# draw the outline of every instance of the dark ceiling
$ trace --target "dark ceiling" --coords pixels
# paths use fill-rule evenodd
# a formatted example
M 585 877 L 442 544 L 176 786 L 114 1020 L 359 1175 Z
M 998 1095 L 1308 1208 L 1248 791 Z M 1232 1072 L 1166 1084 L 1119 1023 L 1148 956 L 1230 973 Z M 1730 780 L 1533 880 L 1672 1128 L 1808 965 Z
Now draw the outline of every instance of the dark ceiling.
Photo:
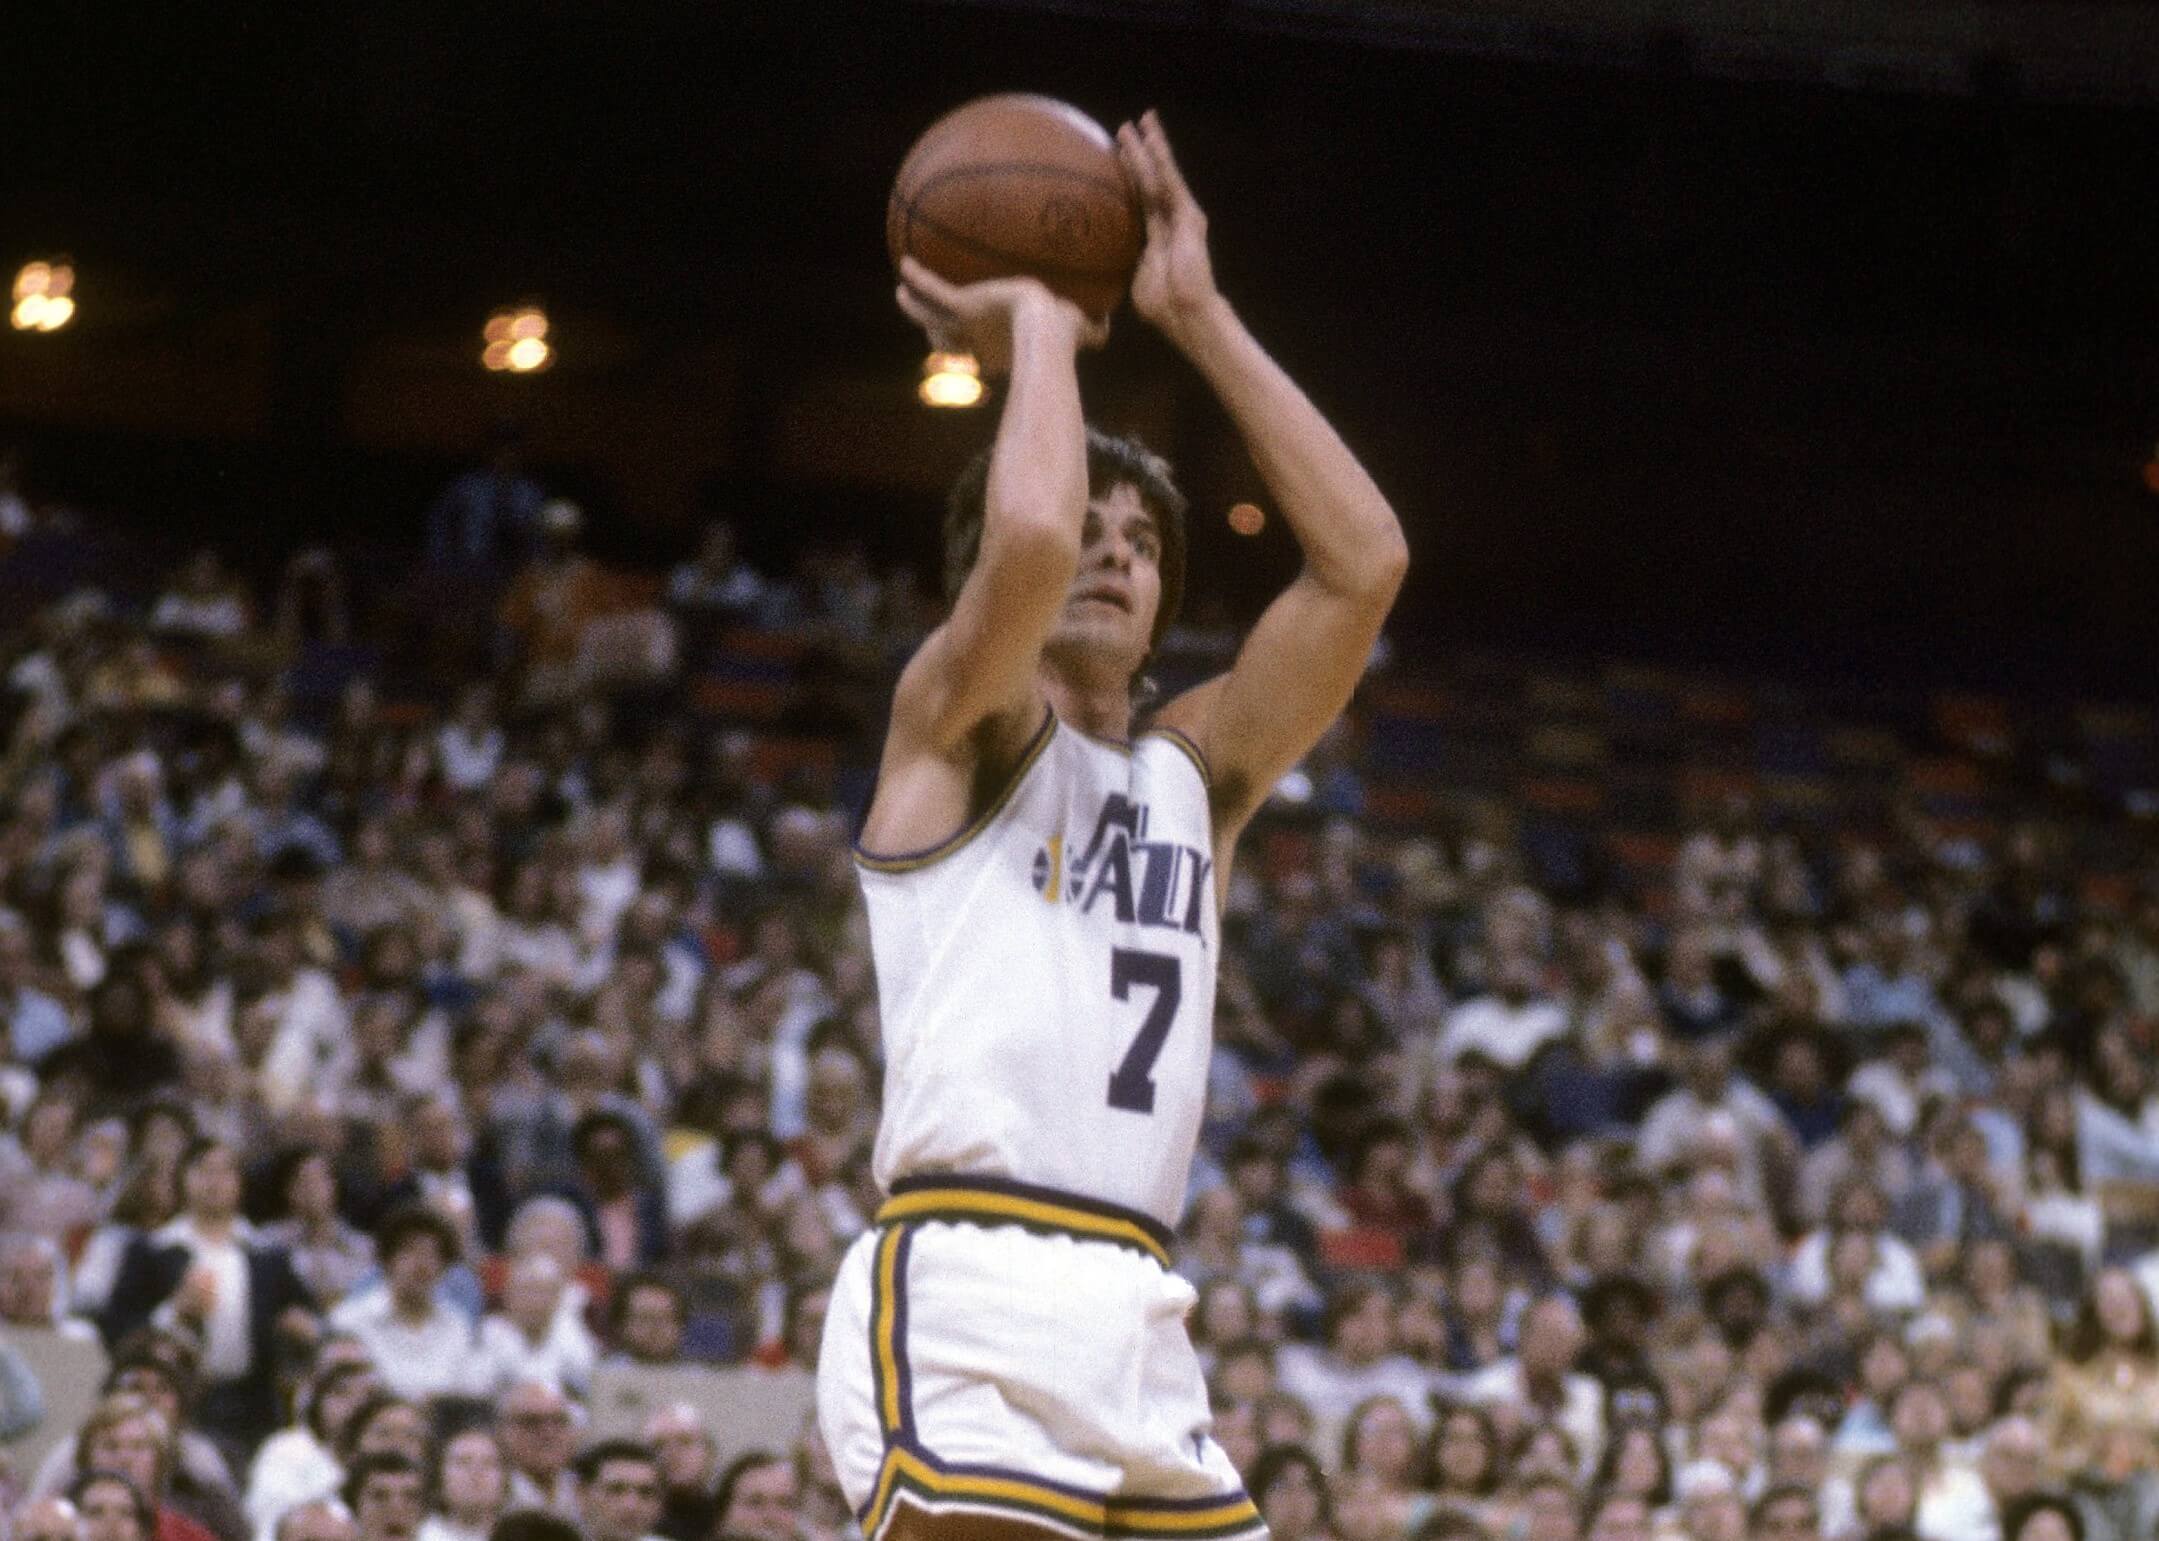
M 487 306 L 530 293 L 585 327 L 588 400 L 695 401 L 708 365 L 730 382 L 711 404 L 711 468 L 756 486 L 858 484 L 859 466 L 784 449 L 793 421 L 832 439 L 850 394 L 904 396 L 920 348 L 891 313 L 879 214 L 889 178 L 912 135 L 947 106 L 987 89 L 1045 89 L 1110 119 L 1159 103 L 1212 215 L 1224 285 L 1341 422 L 1403 505 L 1420 550 L 1416 621 L 1439 636 L 1757 657 L 1770 666 L 1947 670 L 2147 691 L 2159 643 L 2159 504 L 2137 480 L 2159 419 L 2159 113 L 2135 102 L 2141 67 L 2102 72 L 2114 101 L 2066 101 L 2054 55 L 2019 58 L 1999 5 L 1970 5 L 1972 43 L 1935 46 L 1926 89 L 1853 89 L 1864 33 L 1820 44 L 1814 81 L 1734 77 L 1806 74 L 1805 48 L 1750 56 L 1725 32 L 1625 25 L 1629 0 L 1577 0 L 1564 25 L 1531 0 L 1383 7 L 1233 3 L 702 7 L 632 0 L 607 6 L 395 3 L 339 8 L 54 7 L 9 34 L 0 116 L 0 262 L 65 248 L 84 269 L 83 368 L 108 383 L 136 379 L 240 315 L 270 340 L 228 421 L 202 427 L 178 365 L 170 436 L 267 465 L 262 482 L 308 494 L 307 476 L 438 475 L 442 446 L 354 420 L 387 345 L 463 360 Z M 1204 499 L 1243 491 L 1245 473 L 1183 373 L 1127 316 L 1089 391 L 1165 422 Z M 0 425 L 105 455 L 122 415 L 36 378 L 32 345 L 0 336 Z M 2095 41 L 2143 9 L 2027 2 L 2054 41 L 2088 12 Z M 938 475 L 971 432 L 933 426 Z M 876 516 L 927 502 L 893 487 Z

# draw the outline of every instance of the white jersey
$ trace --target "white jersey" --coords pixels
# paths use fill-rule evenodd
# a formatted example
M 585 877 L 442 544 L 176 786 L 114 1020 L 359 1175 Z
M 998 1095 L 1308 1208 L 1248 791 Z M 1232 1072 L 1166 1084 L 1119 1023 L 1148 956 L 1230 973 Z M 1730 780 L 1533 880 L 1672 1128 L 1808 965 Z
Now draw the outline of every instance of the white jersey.
M 1128 747 L 1088 737 L 1048 714 L 1003 796 L 966 829 L 933 849 L 898 857 L 858 851 L 879 988 L 887 1069 L 874 1166 L 880 1185 L 940 1175 L 1028 1184 L 1131 1210 L 1176 1226 L 1205 1105 L 1219 941 L 1208 786 L 1200 752 L 1181 734 L 1154 728 Z

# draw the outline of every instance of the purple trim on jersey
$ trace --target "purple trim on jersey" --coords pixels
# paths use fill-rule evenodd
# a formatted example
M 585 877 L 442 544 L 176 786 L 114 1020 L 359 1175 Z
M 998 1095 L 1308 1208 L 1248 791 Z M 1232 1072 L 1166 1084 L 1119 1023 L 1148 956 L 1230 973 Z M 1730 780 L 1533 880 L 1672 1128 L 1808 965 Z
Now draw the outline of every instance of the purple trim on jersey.
M 894 1197 L 925 1189 L 971 1190 L 1061 1206 L 1134 1225 L 1168 1252 L 1176 1241 L 1173 1230 L 1151 1216 L 1109 1202 L 1007 1178 L 937 1174 L 917 1174 L 895 1180 L 889 1189 Z M 979 1222 L 988 1217 L 969 1217 Z
M 930 846 L 912 852 L 888 853 L 872 851 L 858 839 L 853 843 L 854 852 L 866 862 L 880 864 L 922 863 L 955 849 L 981 830 L 1002 808 L 1017 789 L 1038 753 L 1051 735 L 1058 720 L 1053 710 L 1045 705 L 1043 721 L 1022 752 L 1011 780 L 997 795 L 983 812 L 950 835 Z
M 919 1448 L 912 1410 L 912 1382 L 907 1347 L 909 1311 L 906 1283 L 913 1232 L 912 1227 L 902 1226 L 896 1246 L 893 1267 L 894 1314 L 893 1319 L 893 1360 L 896 1372 L 900 1421 L 896 1438 L 908 1448 Z

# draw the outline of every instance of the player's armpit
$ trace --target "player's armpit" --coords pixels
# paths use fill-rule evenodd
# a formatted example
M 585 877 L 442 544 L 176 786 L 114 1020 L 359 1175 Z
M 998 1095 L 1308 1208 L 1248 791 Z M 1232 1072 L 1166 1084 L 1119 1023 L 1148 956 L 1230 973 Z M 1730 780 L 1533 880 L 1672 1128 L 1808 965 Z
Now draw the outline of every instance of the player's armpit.
M 1363 673 L 1400 581 L 1398 565 L 1376 574 L 1368 589 L 1345 590 L 1329 586 L 1307 572 L 1275 599 L 1248 635 L 1231 670 L 1180 695 L 1161 710 L 1156 720 L 1187 735 L 1201 748 L 1211 769 L 1216 840 L 1225 844 L 1236 837 L 1279 781 L 1304 756 L 1345 707 Z

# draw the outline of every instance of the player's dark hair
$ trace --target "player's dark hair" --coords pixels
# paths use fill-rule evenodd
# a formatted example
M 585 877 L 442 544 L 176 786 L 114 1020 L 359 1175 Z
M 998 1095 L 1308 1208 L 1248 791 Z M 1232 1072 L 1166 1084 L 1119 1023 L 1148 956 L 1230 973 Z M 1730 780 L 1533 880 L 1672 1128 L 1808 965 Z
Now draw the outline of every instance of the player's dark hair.
M 1150 648 L 1157 647 L 1181 609 L 1185 584 L 1187 500 L 1174 484 L 1168 463 L 1133 438 L 1108 434 L 1090 425 L 1086 431 L 1086 459 L 1090 496 L 1099 496 L 1118 485 L 1132 485 L 1155 520 L 1160 537 L 1160 600 L 1150 636 Z M 943 579 L 946 601 L 956 600 L 979 554 L 993 447 L 982 451 L 962 472 L 949 493 L 943 527 L 944 562 Z

